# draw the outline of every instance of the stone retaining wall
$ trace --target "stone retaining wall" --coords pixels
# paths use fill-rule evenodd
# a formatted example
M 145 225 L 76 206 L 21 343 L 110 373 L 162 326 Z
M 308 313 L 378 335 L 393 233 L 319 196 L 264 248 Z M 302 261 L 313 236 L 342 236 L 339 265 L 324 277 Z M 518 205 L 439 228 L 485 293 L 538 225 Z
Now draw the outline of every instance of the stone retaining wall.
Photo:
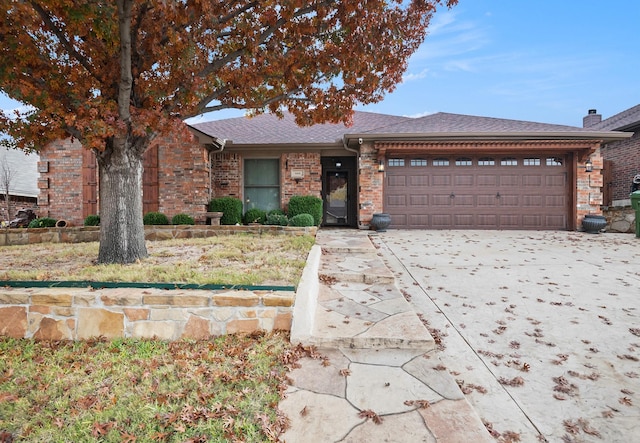
M 137 289 L 121 288 L 116 289 L 34 288 L 0 288 L 0 335 L 18 338 L 30 338 L 50 340 L 78 340 L 101 336 L 108 338 L 125 337 L 156 338 L 170 340 L 184 338 L 203 339 L 224 334 L 245 333 L 256 331 L 290 330 L 295 293 L 291 291 L 230 291 Z
M 234 226 L 224 225 L 220 226 L 204 225 L 168 225 L 166 226 L 145 226 L 145 239 L 150 240 L 161 240 L 183 238 L 199 238 L 240 233 L 302 235 L 316 235 L 317 227 L 289 227 L 260 225 L 256 226 Z M 65 228 L 40 228 L 4 229 L 0 230 L 0 246 L 33 244 L 46 242 L 55 243 L 71 243 L 99 241 L 100 227 L 67 227 Z
M 624 207 L 609 207 L 603 210 L 603 214 L 607 221 L 607 232 L 628 233 L 635 233 L 635 212 L 629 205 Z

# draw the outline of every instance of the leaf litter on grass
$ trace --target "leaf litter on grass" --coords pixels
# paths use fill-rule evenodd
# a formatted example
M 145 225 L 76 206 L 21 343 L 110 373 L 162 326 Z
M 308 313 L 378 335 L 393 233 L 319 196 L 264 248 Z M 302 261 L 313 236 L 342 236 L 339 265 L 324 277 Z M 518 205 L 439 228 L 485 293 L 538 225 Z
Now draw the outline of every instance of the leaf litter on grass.
M 257 333 L 250 336 L 222 336 L 209 341 L 182 340 L 174 342 L 141 339 L 91 340 L 80 342 L 0 338 L 0 434 L 10 436 L 13 441 L 92 441 L 96 439 L 107 442 L 132 441 L 201 441 L 205 442 L 226 441 L 262 442 L 275 441 L 287 426 L 287 419 L 278 411 L 277 406 L 285 389 L 287 371 L 300 354 L 282 333 L 267 334 Z

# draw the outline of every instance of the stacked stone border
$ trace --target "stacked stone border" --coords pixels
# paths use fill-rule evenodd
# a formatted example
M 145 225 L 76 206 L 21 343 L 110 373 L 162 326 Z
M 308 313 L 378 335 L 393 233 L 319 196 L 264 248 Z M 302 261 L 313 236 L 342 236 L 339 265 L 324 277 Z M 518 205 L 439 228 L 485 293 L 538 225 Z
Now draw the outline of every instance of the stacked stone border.
M 95 337 L 116 338 L 120 337 L 151 338 L 174 340 L 183 338 L 204 339 L 225 334 L 250 333 L 257 331 L 291 330 L 293 309 L 296 293 L 292 291 L 268 290 L 221 290 L 136 288 L 18 288 L 0 287 L 0 336 L 49 340 L 81 340 Z M 316 235 L 317 227 L 301 228 L 270 226 L 152 226 L 145 229 L 147 240 L 179 238 L 193 238 L 243 233 L 297 235 Z M 98 241 L 99 228 L 77 228 L 25 229 L 4 230 L 0 232 L 0 246 L 49 242 L 67 242 Z M 298 292 L 305 290 L 298 286 Z
M 208 225 L 167 225 L 165 226 L 145 226 L 145 238 L 150 241 L 174 239 L 201 238 L 223 235 L 231 235 L 241 233 L 299 235 L 316 235 L 317 227 L 268 226 L 264 225 L 254 226 L 234 226 L 224 225 L 220 226 Z M 64 228 L 38 228 L 0 229 L 0 246 L 21 245 L 40 243 L 73 243 L 99 241 L 100 227 L 66 227 Z
M 37 288 L 0 288 L 0 335 L 16 338 L 30 338 L 48 340 L 79 340 L 102 336 L 110 339 L 120 337 L 156 338 L 167 340 L 176 340 L 181 338 L 204 339 L 225 334 L 246 333 L 257 331 L 290 330 L 295 293 L 291 291 L 205 290 L 175 290 L 119 288 L 111 289 Z

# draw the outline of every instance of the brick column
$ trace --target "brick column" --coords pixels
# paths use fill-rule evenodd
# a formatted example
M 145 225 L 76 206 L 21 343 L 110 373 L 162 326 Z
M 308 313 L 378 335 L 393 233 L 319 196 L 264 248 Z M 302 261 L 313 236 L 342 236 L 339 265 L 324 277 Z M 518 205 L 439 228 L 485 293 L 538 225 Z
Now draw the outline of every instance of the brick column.
M 576 184 L 577 188 L 576 193 L 577 202 L 576 219 L 576 226 L 581 226 L 582 220 L 586 214 L 593 214 L 602 215 L 603 194 L 602 190 L 603 184 L 602 167 L 603 169 L 603 158 L 599 147 L 589 158 L 593 164 L 593 168 L 592 172 L 587 172 L 585 166 L 586 158 L 584 162 L 577 162 L 576 169 Z
M 378 152 L 373 143 L 364 143 L 361 147 L 360 151 L 359 170 L 359 197 L 358 204 L 359 228 L 363 229 L 367 229 L 374 213 L 383 212 L 384 208 L 383 195 L 383 186 L 385 174 L 378 172 Z

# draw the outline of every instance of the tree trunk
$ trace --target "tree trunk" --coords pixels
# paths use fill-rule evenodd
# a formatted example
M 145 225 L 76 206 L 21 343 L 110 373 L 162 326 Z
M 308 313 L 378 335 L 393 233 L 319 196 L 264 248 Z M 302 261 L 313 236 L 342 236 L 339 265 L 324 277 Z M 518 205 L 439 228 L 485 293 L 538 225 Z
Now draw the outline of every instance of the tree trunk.
M 145 237 L 142 213 L 142 181 L 143 173 L 142 156 L 145 150 L 131 144 L 136 142 L 129 137 L 109 139 L 106 150 L 97 154 L 99 169 L 100 243 L 98 259 L 98 263 L 132 263 L 145 258 L 149 255 L 145 243 Z

